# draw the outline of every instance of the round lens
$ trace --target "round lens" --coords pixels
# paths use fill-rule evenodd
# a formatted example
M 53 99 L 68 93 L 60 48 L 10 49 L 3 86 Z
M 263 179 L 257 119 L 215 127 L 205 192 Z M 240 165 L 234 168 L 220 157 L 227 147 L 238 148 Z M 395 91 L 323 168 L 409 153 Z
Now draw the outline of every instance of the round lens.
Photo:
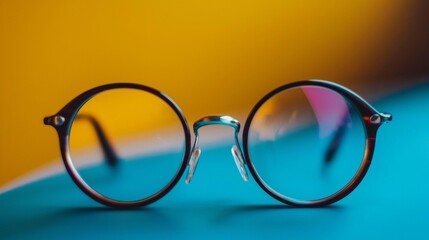
M 73 167 L 85 183 L 96 192 L 107 198 L 118 201 L 138 201 L 152 196 L 158 193 L 168 186 L 178 173 L 184 157 L 186 145 L 185 131 L 181 119 L 171 106 L 157 95 L 141 90 L 129 88 L 121 88 L 102 92 L 92 98 L 81 107 L 75 116 L 70 131 L 69 149 Z
M 281 91 L 264 102 L 256 112 L 251 122 L 248 132 L 248 153 L 252 164 L 257 176 L 267 189 L 278 196 L 291 201 L 307 201 L 320 200 L 331 196 L 345 188 L 355 177 L 361 167 L 366 145 L 366 133 L 362 119 L 358 111 L 349 101 L 333 90 L 316 86 L 302 86 Z

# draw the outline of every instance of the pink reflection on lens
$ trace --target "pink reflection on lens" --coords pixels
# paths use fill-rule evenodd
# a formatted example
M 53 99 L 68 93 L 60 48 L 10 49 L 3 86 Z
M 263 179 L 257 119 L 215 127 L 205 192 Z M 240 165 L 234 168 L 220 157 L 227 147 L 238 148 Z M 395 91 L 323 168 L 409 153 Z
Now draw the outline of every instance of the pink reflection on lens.
M 331 90 L 326 89 L 318 87 L 303 87 L 303 91 L 305 94 L 314 112 L 319 125 L 319 136 L 322 138 L 327 136 L 334 132 L 341 126 L 345 123 L 344 119 L 350 119 L 350 114 L 346 103 L 341 95 Z

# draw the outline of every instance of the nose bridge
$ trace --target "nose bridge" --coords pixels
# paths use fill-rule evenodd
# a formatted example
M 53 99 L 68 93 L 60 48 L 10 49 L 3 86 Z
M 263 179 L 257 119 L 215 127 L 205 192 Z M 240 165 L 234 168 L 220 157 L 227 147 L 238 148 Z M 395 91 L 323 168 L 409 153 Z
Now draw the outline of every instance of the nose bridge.
M 240 129 L 240 125 L 239 121 L 229 116 L 223 115 L 215 115 L 213 116 L 208 116 L 204 117 L 199 120 L 196 121 L 193 126 L 195 136 L 195 140 L 194 144 L 193 149 L 197 146 L 199 138 L 199 134 L 198 130 L 202 127 L 210 125 L 220 125 L 232 127 L 235 131 L 234 136 L 234 140 L 237 147 L 241 146 L 240 145 L 238 139 L 238 137 Z
M 231 127 L 235 130 L 234 134 L 234 138 L 235 144 L 240 152 L 241 152 L 240 142 L 238 140 L 238 135 L 240 132 L 240 122 L 236 119 L 232 117 L 224 115 L 216 115 L 212 116 L 207 116 L 202 118 L 194 123 L 194 127 L 195 139 L 194 145 L 192 149 L 193 150 L 198 147 L 198 143 L 199 135 L 198 130 L 203 127 L 205 126 L 214 125 L 221 125 Z M 240 155 L 244 156 L 243 154 Z
M 193 126 L 195 135 L 198 135 L 198 131 L 201 127 L 209 125 L 222 125 L 231 127 L 235 129 L 235 132 L 237 136 L 240 130 L 240 125 L 239 121 L 229 116 L 206 116 L 195 122 Z
M 235 145 L 232 147 L 231 152 L 236 164 L 239 171 L 242 177 L 246 182 L 248 178 L 247 172 L 244 166 L 245 162 L 238 139 L 238 135 L 240 130 L 240 125 L 239 121 L 229 116 L 221 115 L 214 116 L 207 116 L 202 118 L 194 123 L 193 127 L 195 135 L 195 140 L 193 146 L 191 150 L 191 156 L 188 163 L 188 175 L 186 181 L 188 184 L 191 180 L 197 165 L 201 153 L 201 149 L 198 145 L 199 135 L 198 130 L 202 127 L 210 125 L 222 125 L 232 127 L 235 131 L 234 137 Z

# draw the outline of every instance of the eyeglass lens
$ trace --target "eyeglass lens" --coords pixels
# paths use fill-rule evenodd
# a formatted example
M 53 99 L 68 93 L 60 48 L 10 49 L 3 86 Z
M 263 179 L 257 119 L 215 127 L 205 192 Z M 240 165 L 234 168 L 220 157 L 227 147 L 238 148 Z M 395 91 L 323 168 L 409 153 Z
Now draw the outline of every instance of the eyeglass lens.
M 70 130 L 69 150 L 73 165 L 84 182 L 95 191 L 108 198 L 119 201 L 137 201 L 151 196 L 159 192 L 168 185 L 177 173 L 182 163 L 184 157 L 186 144 L 183 126 L 178 116 L 166 102 L 157 96 L 142 90 L 122 88 L 102 92 L 85 103 L 77 113 Z
M 329 89 L 316 86 L 301 86 L 282 91 L 269 98 L 257 111 L 252 120 L 249 131 L 248 142 L 248 150 L 252 163 L 257 174 L 266 187 L 275 192 L 283 198 L 300 201 L 317 200 L 331 196 L 345 187 L 354 177 L 361 167 L 365 150 L 366 134 L 362 118 L 354 106 L 346 99 L 336 92 Z

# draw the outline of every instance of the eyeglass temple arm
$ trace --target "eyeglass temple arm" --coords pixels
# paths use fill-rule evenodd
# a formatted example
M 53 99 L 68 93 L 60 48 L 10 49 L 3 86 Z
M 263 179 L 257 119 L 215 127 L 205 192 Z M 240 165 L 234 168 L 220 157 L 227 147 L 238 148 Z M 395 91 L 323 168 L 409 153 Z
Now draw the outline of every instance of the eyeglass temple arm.
M 109 141 L 107 136 L 101 125 L 97 119 L 93 116 L 89 114 L 78 114 L 75 119 L 76 120 L 87 120 L 95 130 L 98 140 L 101 146 L 102 150 L 107 162 L 110 166 L 114 166 L 117 165 L 119 159 L 110 142 Z
M 335 156 L 344 137 L 345 133 L 347 129 L 346 127 L 349 116 L 346 114 L 343 118 L 332 139 L 325 153 L 324 161 L 326 165 L 327 164 L 331 163 Z M 392 119 L 392 115 L 387 113 L 377 113 L 369 117 L 368 121 L 372 124 L 379 124 L 391 121 Z
M 324 160 L 325 164 L 329 164 L 334 158 L 338 150 L 346 132 L 347 128 L 346 129 L 348 118 L 349 120 L 349 115 L 345 113 L 338 127 L 335 132 L 333 137 L 330 142 L 324 156 Z

